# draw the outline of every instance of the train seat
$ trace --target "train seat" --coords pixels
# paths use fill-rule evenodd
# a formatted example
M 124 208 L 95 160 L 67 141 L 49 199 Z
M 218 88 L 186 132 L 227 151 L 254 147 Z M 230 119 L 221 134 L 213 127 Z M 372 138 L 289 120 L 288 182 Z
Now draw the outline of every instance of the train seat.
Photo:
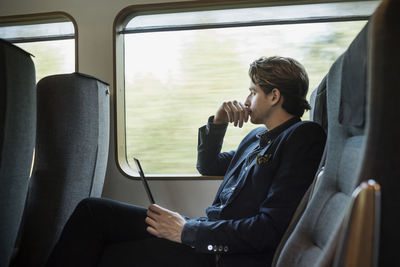
M 400 207 L 400 197 L 395 192 L 399 185 L 398 178 L 400 173 L 399 156 L 400 145 L 398 139 L 400 127 L 396 122 L 400 120 L 399 112 L 395 112 L 397 100 L 400 96 L 400 82 L 398 73 L 399 51 L 399 22 L 400 2 L 391 0 L 387 0 L 382 2 L 368 23 L 352 43 L 346 52 L 336 60 L 314 95 L 317 106 L 326 102 L 326 118 L 321 107 L 315 116 L 315 120 L 326 120 L 328 134 L 323 174 L 319 175 L 319 181 L 303 211 L 298 212 L 297 224 L 290 228 L 275 255 L 273 266 L 351 266 L 348 260 L 360 261 L 348 256 L 347 252 L 349 237 L 357 229 L 351 226 L 357 210 L 352 204 L 355 200 L 351 196 L 359 184 L 370 179 L 375 179 L 382 187 L 382 196 L 381 207 L 368 206 L 363 212 L 381 210 L 380 217 L 371 219 L 376 227 L 367 228 L 374 233 L 367 233 L 375 238 L 369 242 L 375 243 L 368 247 L 373 255 L 361 255 L 368 260 L 363 262 L 364 266 L 378 266 L 378 252 L 372 248 L 379 248 L 379 265 L 387 266 L 396 261 L 396 242 L 399 238 L 398 219 L 394 220 L 392 213 Z M 375 231 L 382 237 L 378 243 Z
M 12 254 L 23 212 L 31 169 L 35 144 L 36 126 L 36 102 L 35 69 L 34 64 L 29 53 L 6 41 L 0 39 L 0 267 L 4 267 L 8 266 Z
M 367 148 L 361 176 L 365 179 L 373 179 L 380 185 L 382 190 L 378 247 L 379 253 L 378 266 L 392 266 L 399 265 L 399 260 L 400 220 L 396 212 L 400 210 L 400 196 L 399 192 L 400 184 L 400 113 L 399 109 L 400 89 L 400 69 L 399 65 L 400 59 L 400 0 L 385 0 L 377 9 L 371 21 L 370 61 L 371 59 L 369 83 L 371 87 L 367 109 L 370 126 L 367 133 Z
M 36 154 L 35 162 L 24 213 L 17 253 L 12 266 L 43 266 L 61 232 L 64 225 L 78 202 L 87 197 L 100 197 L 102 192 L 106 169 L 109 145 L 109 88 L 107 84 L 93 77 L 78 73 L 45 76 L 37 85 L 37 131 Z

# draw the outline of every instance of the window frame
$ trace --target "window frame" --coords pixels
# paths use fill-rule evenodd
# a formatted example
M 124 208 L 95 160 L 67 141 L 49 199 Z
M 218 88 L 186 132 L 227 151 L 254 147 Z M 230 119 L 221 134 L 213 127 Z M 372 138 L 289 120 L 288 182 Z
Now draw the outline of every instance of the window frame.
M 117 166 L 122 175 L 132 180 L 140 180 L 139 174 L 129 165 L 126 151 L 125 91 L 124 40 L 124 34 L 129 33 L 137 33 L 202 29 L 234 27 L 268 25 L 298 24 L 303 23 L 335 22 L 368 20 L 371 16 L 358 16 L 360 15 L 346 16 L 316 17 L 301 19 L 291 19 L 265 20 L 256 22 L 222 23 L 218 24 L 194 25 L 156 27 L 146 27 L 136 30 L 124 30 L 125 27 L 133 17 L 144 15 L 165 14 L 183 12 L 189 12 L 230 9 L 260 7 L 271 7 L 276 6 L 312 4 L 339 2 L 360 2 L 364 0 L 327 1 L 327 0 L 308 1 L 298 0 L 287 1 L 271 0 L 268 1 L 252 0 L 244 2 L 236 1 L 214 0 L 181 2 L 139 5 L 132 5 L 121 10 L 114 20 L 113 31 L 113 89 L 115 148 L 115 158 Z M 222 180 L 223 176 L 205 176 L 198 174 L 191 175 L 167 174 L 162 175 L 158 174 L 151 174 L 146 177 L 151 180 Z
M 74 35 L 66 35 L 50 36 L 40 37 L 42 36 L 34 37 L 22 38 L 4 39 L 12 43 L 24 43 L 31 42 L 48 41 L 74 39 L 75 53 L 75 72 L 79 72 L 79 63 L 78 36 L 78 27 L 75 19 L 69 14 L 61 11 L 51 12 L 29 14 L 6 16 L 0 16 L 0 26 L 19 26 L 37 24 L 53 23 L 62 22 L 72 22 L 74 29 Z

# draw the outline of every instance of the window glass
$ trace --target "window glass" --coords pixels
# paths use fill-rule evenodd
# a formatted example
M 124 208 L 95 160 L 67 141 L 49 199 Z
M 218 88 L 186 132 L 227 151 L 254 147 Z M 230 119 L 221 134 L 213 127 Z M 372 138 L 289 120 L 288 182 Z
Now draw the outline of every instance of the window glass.
M 32 58 L 34 62 L 36 71 L 36 81 L 38 81 L 44 77 L 55 74 L 70 73 L 75 71 L 75 40 L 66 40 L 44 41 L 39 42 L 19 43 L 14 44 L 35 56 Z
M 33 55 L 32 59 L 34 61 L 36 72 L 36 80 L 38 81 L 44 77 L 49 75 L 74 72 L 75 70 L 75 51 L 74 28 L 72 22 L 58 22 L 56 23 L 51 23 L 0 27 L 0 37 L 14 43 L 16 45 Z
M 150 174 L 175 175 L 196 174 L 197 135 L 199 127 L 205 124 L 209 116 L 214 114 L 223 101 L 236 99 L 243 101 L 249 92 L 248 68 L 250 63 L 261 56 L 271 56 L 276 55 L 292 57 L 298 60 L 305 66 L 310 78 L 309 94 L 318 85 L 336 58 L 342 54 L 367 21 L 346 21 L 344 22 L 333 22 L 237 27 L 209 29 L 125 34 L 125 106 L 126 128 L 126 147 L 128 163 L 133 166 L 133 156 L 140 158 L 145 171 Z M 223 151 L 235 150 L 242 138 L 256 125 L 247 124 L 241 129 L 230 126 L 224 140 Z M 302 119 L 308 119 L 308 112 Z
M 278 20 L 296 20 L 308 18 L 325 18 L 353 16 L 359 16 L 370 15 L 376 8 L 380 1 L 363 1 L 361 2 L 337 3 L 330 3 L 306 5 L 287 6 L 261 7 L 233 9 L 218 10 L 174 13 L 166 14 L 157 14 L 134 17 L 127 25 L 125 29 L 126 31 L 144 28 L 166 27 L 188 25 L 205 25 L 215 23 L 242 23 L 257 22 L 261 20 L 267 20 L 271 21 Z
M 48 23 L 38 24 L 22 25 L 6 26 L 0 27 L 0 34 L 1 38 L 6 39 L 12 42 L 17 39 L 42 38 L 57 37 L 61 37 L 59 36 L 74 38 L 74 28 L 72 22 L 58 22 L 54 23 Z

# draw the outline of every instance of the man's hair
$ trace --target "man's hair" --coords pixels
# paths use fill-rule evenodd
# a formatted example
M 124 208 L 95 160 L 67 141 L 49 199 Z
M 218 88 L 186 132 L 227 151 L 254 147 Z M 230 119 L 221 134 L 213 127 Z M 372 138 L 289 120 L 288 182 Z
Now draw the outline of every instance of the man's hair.
M 253 83 L 261 88 L 264 92 L 266 94 L 270 93 L 274 88 L 277 88 L 283 96 L 283 100 L 282 107 L 289 113 L 298 117 L 303 115 L 305 110 L 309 110 L 310 106 L 306 99 L 309 83 L 308 76 L 303 66 L 297 61 L 291 58 L 285 57 L 274 56 L 272 57 L 261 57 L 250 64 L 249 75 Z

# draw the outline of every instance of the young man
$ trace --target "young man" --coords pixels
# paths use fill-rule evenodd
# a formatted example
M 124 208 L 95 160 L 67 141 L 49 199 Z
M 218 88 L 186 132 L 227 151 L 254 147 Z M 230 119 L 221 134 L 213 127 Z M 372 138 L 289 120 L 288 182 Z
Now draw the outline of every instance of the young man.
M 275 249 L 288 225 L 297 206 L 313 179 L 323 151 L 326 137 L 324 131 L 318 124 L 311 122 L 302 122 L 300 118 L 309 106 L 305 99 L 308 89 L 308 77 L 302 65 L 291 58 L 275 57 L 262 57 L 251 64 L 249 74 L 251 79 L 249 95 L 244 104 L 237 101 L 225 102 L 208 121 L 207 125 L 199 129 L 198 161 L 197 166 L 200 173 L 206 175 L 220 175 L 224 178 L 213 203 L 206 211 L 207 217 L 189 219 L 157 205 L 151 205 L 148 210 L 138 207 L 104 199 L 86 199 L 79 204 L 65 227 L 61 237 L 46 266 L 98 266 L 135 266 L 216 266 L 217 262 L 219 266 L 270 266 Z M 251 123 L 265 125 L 250 132 L 243 140 L 235 151 L 220 153 L 228 122 L 240 127 L 250 118 Z

